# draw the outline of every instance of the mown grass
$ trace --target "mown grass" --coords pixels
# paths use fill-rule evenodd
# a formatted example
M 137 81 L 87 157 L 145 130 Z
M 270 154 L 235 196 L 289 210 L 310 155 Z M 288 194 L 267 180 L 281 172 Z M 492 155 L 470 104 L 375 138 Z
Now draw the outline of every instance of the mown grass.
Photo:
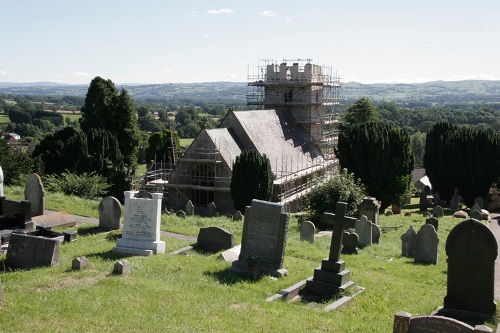
M 343 308 L 327 313 L 323 311 L 324 304 L 278 301 L 267 303 L 266 298 L 312 275 L 313 271 L 328 254 L 331 239 L 327 237 L 317 238 L 314 245 L 300 241 L 297 217 L 291 216 L 284 265 L 289 272 L 288 276 L 278 280 L 265 277 L 257 281 L 245 280 L 227 270 L 231 265 L 217 258 L 218 254 L 204 253 L 192 250 L 185 255 L 160 255 L 149 257 L 124 257 L 111 252 L 121 232 L 97 233 L 94 225 L 79 226 L 78 242 L 61 246 L 61 261 L 58 267 L 33 269 L 29 271 L 0 271 L 6 302 L 0 309 L 0 332 L 61 332 L 76 331 L 99 332 L 322 332 L 391 332 L 395 312 L 406 311 L 414 314 L 427 315 L 442 305 L 446 290 L 446 260 L 444 247 L 449 230 L 459 221 L 449 216 L 439 219 L 439 257 L 437 265 L 414 264 L 412 259 L 402 257 L 400 236 L 412 225 L 417 231 L 426 219 L 414 208 L 410 208 L 411 216 L 381 216 L 382 233 L 380 243 L 360 250 L 358 255 L 342 255 L 354 283 L 367 289 Z M 201 226 L 217 225 L 235 233 L 235 242 L 240 243 L 243 223 L 224 217 L 209 218 L 193 217 L 182 219 L 172 215 L 162 215 L 162 229 L 196 236 Z M 123 257 L 131 263 L 133 273 L 129 276 L 116 276 L 111 274 L 114 262 Z M 88 256 L 91 268 L 83 271 L 71 271 L 71 260 L 78 255 Z M 167 246 L 167 253 L 189 244 L 189 242 L 169 238 L 164 240 Z M 47 205 L 51 207 L 52 195 L 47 192 Z M 10 198 L 12 189 L 8 187 L 5 194 Z M 88 201 L 79 204 L 87 206 Z
M 194 140 L 194 138 L 180 138 L 180 146 L 186 149 L 189 147 Z
M 6 123 L 10 122 L 9 118 L 7 114 L 0 114 L 0 123 Z

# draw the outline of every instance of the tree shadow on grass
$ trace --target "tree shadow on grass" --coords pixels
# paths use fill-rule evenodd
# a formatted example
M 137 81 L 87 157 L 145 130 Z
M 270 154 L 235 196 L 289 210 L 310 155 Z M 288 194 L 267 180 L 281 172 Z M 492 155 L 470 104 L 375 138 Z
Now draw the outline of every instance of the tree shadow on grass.
M 89 227 L 82 227 L 78 229 L 78 235 L 83 236 L 92 236 L 100 234 L 111 233 L 115 231 L 106 228 L 102 228 L 98 226 L 91 226 Z M 118 237 L 120 236 L 119 234 Z
M 262 277 L 263 276 L 260 276 L 254 279 L 254 278 L 249 277 L 241 275 L 235 272 L 228 269 L 218 271 L 214 272 L 204 272 L 204 275 L 209 276 L 214 278 L 222 284 L 228 285 L 232 285 L 243 282 L 255 282 L 259 281 Z

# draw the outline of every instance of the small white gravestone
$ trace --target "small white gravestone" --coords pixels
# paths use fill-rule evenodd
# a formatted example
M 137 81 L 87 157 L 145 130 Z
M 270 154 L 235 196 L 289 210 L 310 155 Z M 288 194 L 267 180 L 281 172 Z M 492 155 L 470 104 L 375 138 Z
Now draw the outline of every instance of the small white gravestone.
M 44 214 L 45 200 L 45 193 L 43 184 L 39 175 L 33 172 L 28 178 L 24 193 L 25 200 L 31 201 L 31 217 L 39 216 Z
M 160 240 L 160 225 L 162 193 L 152 193 L 152 199 L 135 197 L 136 191 L 125 191 L 124 216 L 124 223 L 122 237 L 117 240 L 117 246 L 113 248 L 113 252 L 128 254 L 148 256 L 152 254 L 161 254 L 165 253 L 165 242 Z
M 4 176 L 3 171 L 1 165 L 0 167 L 0 196 L 4 196 L 3 184 L 4 180 Z
M 303 241 L 307 241 L 311 243 L 314 243 L 315 233 L 315 226 L 312 222 L 308 221 L 305 221 L 301 224 L 300 229 L 300 240 Z
M 359 237 L 359 246 L 363 247 L 372 245 L 372 227 L 373 223 L 367 219 L 366 215 L 362 215 L 355 223 L 355 230 Z

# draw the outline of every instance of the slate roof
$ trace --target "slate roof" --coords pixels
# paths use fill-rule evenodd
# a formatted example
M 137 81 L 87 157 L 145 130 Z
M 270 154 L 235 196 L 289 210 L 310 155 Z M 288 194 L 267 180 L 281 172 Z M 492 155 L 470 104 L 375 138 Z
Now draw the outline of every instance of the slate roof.
M 210 138 L 219 151 L 222 157 L 231 170 L 234 162 L 235 158 L 241 154 L 242 149 L 237 139 L 233 134 L 231 128 L 219 128 L 215 129 L 211 129 L 205 130 Z
M 269 158 L 274 175 L 278 178 L 287 174 L 309 168 L 324 162 L 321 152 L 315 145 L 308 144 L 304 136 L 293 122 L 286 110 L 263 110 L 233 111 L 235 118 L 259 153 L 264 154 Z

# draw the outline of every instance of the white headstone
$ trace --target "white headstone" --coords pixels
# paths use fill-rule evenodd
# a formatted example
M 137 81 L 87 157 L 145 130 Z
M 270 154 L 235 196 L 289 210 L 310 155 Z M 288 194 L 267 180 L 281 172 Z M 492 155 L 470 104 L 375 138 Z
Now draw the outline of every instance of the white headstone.
M 4 188 L 3 190 L 4 176 L 3 171 L 1 165 L 0 167 L 0 196 L 4 196 Z
M 369 221 L 367 217 L 363 215 L 355 222 L 355 227 L 356 233 L 359 237 L 359 246 L 362 247 L 368 246 L 372 245 L 372 227 L 373 223 Z
M 25 200 L 31 201 L 31 217 L 39 216 L 44 214 L 45 202 L 45 194 L 44 187 L 41 180 L 39 175 L 33 172 L 28 178 L 24 193 Z
M 315 226 L 312 222 L 308 221 L 305 221 L 301 224 L 300 229 L 300 240 L 303 241 L 307 241 L 313 243 L 314 243 L 315 233 Z
M 135 198 L 136 191 L 125 191 L 124 223 L 122 237 L 117 240 L 117 246 L 113 248 L 113 252 L 147 256 L 153 254 L 161 254 L 165 253 L 165 242 L 160 240 L 160 226 L 162 193 L 152 193 L 153 199 L 143 198 Z
M 120 223 L 122 212 L 122 208 L 120 203 L 115 197 L 109 196 L 102 199 L 99 205 L 99 227 L 114 230 L 120 229 Z

